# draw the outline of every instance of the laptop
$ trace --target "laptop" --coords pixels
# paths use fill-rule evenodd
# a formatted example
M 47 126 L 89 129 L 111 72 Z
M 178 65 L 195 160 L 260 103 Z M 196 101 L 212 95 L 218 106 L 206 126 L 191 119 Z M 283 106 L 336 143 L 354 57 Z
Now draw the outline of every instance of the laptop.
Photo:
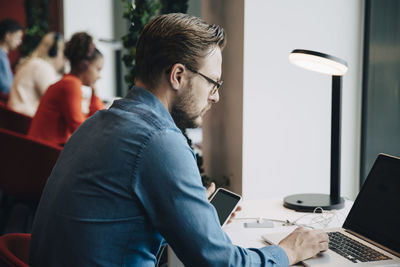
M 320 253 L 315 257 L 302 261 L 305 266 L 377 266 L 400 266 L 400 158 L 395 157 L 384 154 L 379 154 L 347 217 L 342 228 L 330 229 L 325 230 L 328 234 L 330 238 L 329 249 L 325 252 Z M 262 236 L 263 239 L 272 244 L 277 244 L 288 234 L 267 234 Z

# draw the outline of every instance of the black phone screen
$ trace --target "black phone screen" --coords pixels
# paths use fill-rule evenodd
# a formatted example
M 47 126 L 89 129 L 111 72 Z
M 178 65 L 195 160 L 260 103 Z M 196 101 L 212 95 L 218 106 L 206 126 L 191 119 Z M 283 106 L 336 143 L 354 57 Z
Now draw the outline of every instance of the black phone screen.
M 215 208 L 217 212 L 221 226 L 225 223 L 236 206 L 240 200 L 241 197 L 226 190 L 220 188 L 215 194 L 211 200 L 210 202 Z

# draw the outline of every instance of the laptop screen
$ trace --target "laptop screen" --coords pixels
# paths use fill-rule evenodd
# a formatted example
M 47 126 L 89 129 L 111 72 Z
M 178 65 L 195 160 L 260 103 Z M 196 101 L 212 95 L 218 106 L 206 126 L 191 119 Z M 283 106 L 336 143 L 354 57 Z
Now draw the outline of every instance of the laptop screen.
M 400 252 L 400 159 L 383 154 L 379 154 L 366 180 L 363 185 L 345 222 L 343 228 L 351 230 L 368 238 L 396 252 Z

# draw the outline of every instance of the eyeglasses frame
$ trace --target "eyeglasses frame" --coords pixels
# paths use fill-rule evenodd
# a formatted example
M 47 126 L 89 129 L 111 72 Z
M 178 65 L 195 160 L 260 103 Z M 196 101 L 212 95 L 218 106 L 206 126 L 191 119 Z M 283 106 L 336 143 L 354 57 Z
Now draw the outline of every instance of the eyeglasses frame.
M 223 83 L 223 81 L 216 81 L 205 75 L 200 72 L 195 70 L 192 68 L 188 66 L 185 66 L 186 68 L 192 72 L 201 76 L 209 82 L 213 84 L 214 86 L 211 92 L 211 96 L 212 95 L 216 94 L 218 90 L 219 90 Z

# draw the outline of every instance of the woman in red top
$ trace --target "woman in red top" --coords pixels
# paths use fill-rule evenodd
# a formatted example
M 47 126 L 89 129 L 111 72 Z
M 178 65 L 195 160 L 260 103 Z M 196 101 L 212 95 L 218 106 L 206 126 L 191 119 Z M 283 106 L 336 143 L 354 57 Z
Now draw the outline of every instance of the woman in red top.
M 104 103 L 95 95 L 95 83 L 100 77 L 100 72 L 103 66 L 104 60 L 102 54 L 94 46 L 92 37 L 84 32 L 80 32 L 73 35 L 70 41 L 66 44 L 64 53 L 71 65 L 71 72 L 63 76 L 60 81 L 50 86 L 41 99 L 38 109 L 33 119 L 29 130 L 28 135 L 47 142 L 59 145 L 65 144 L 69 138 L 85 119 L 94 114 L 96 111 L 104 108 Z M 92 94 L 88 116 L 82 112 L 82 84 L 92 88 Z

